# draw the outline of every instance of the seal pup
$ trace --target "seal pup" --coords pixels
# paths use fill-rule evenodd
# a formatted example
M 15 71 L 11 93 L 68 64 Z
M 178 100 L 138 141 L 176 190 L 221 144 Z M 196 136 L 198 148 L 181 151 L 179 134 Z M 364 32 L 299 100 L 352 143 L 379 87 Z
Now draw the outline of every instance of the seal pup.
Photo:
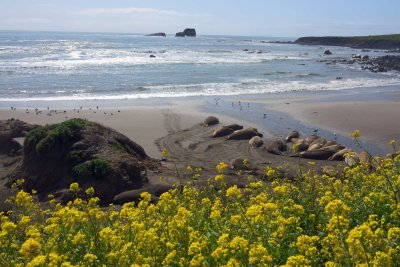
M 264 143 L 261 137 L 257 136 L 253 136 L 249 141 L 249 146 L 253 148 L 257 148 L 263 145 Z
M 210 116 L 206 118 L 205 119 L 203 122 L 203 126 L 206 127 L 214 125 L 219 124 L 219 119 L 214 116 Z
M 285 139 L 286 142 L 292 142 L 290 141 L 294 138 L 299 138 L 299 132 L 295 130 L 292 130 L 292 131 L 288 133 Z
M 319 138 L 313 141 L 309 146 L 307 150 L 310 150 L 308 151 L 319 149 L 323 147 L 326 143 L 327 142 L 326 139 L 325 139 L 321 137 L 322 138 Z
M 271 141 L 266 144 L 266 150 L 270 153 L 277 155 L 282 155 L 282 152 L 287 150 L 286 143 L 281 140 L 273 140 L 275 141 Z
M 263 136 L 263 135 L 256 130 L 258 129 L 252 128 L 247 128 L 243 129 L 235 131 L 226 138 L 226 140 L 243 140 L 250 139 L 254 136 L 264 137 Z
M 324 146 L 327 147 L 328 146 L 337 145 L 338 143 L 334 140 L 328 140 L 325 144 Z

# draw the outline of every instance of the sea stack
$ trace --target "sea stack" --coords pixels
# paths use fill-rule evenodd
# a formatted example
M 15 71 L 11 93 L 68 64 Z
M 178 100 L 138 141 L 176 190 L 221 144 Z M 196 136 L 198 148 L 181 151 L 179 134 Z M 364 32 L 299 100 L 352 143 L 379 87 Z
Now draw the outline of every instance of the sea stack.
M 180 32 L 176 33 L 175 37 L 196 37 L 196 30 L 193 28 L 187 28 L 182 32 Z

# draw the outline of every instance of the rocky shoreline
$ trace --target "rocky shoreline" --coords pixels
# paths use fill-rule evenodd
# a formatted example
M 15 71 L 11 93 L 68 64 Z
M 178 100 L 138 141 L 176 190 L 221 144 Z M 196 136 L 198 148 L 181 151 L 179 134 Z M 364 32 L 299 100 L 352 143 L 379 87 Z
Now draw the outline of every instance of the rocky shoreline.
M 302 37 L 297 39 L 293 43 L 297 44 L 306 45 L 315 45 L 338 46 L 345 46 L 353 48 L 368 49 L 396 50 L 400 48 L 400 34 L 396 34 L 392 35 L 366 36 L 341 37 L 339 36 L 311 37 Z

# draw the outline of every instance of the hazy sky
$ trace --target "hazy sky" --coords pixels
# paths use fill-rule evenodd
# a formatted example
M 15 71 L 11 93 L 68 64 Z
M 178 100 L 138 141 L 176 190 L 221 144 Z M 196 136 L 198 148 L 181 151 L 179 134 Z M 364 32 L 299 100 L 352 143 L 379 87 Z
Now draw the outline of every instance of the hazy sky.
M 149 33 L 162 31 L 168 33 L 175 33 L 187 27 L 195 27 L 199 34 L 243 35 L 264 36 L 284 36 L 293 37 L 311 35 L 360 35 L 400 33 L 400 0 L 335 0 L 329 1 L 317 0 L 145 0 L 13 0 L 1 0 L 0 17 L 0 30 L 78 31 L 97 32 Z

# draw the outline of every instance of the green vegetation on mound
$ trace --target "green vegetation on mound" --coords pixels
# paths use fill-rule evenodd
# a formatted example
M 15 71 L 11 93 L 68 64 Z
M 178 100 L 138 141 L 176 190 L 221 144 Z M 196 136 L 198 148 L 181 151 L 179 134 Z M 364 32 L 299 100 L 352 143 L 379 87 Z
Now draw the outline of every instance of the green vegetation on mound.
M 70 189 L 76 198 L 63 207 L 53 199 L 48 206 L 40 206 L 31 194 L 21 190 L 10 201 L 12 212 L 0 215 L 0 266 L 199 266 L 400 266 L 400 152 L 385 158 L 374 158 L 372 162 L 357 164 L 354 168 L 342 167 L 332 174 L 319 174 L 299 166 L 297 178 L 289 181 L 280 177 L 278 171 L 266 166 L 264 179 L 240 174 L 249 181 L 245 188 L 225 184 L 227 164 L 220 163 L 214 176 L 203 189 L 198 189 L 195 184 L 202 175 L 201 170 L 188 167 L 186 171 L 194 177 L 185 186 L 176 188 L 161 195 L 157 203 L 149 193 L 141 193 L 141 202 L 124 204 L 120 210 L 111 205 L 108 209 L 100 208 L 93 188 L 80 189 L 77 183 L 71 184 Z M 84 169 L 91 170 L 95 163 L 88 163 Z M 15 187 L 21 186 L 22 182 L 17 182 Z M 353 136 L 359 138 L 359 132 Z
M 78 131 L 84 129 L 86 125 L 85 121 L 82 119 L 74 118 L 53 126 L 42 126 L 30 131 L 27 135 L 24 144 L 25 150 L 28 154 L 34 149 L 39 154 L 43 154 L 52 150 L 57 144 L 61 144 L 69 141 L 76 135 Z
M 393 34 L 391 35 L 382 35 L 360 36 L 346 37 L 334 36 L 312 37 L 302 37 L 296 40 L 294 43 L 308 45 L 318 45 L 341 46 L 346 46 L 356 48 L 382 49 L 400 49 L 400 34 Z
M 106 160 L 100 159 L 93 159 L 88 161 L 87 161 L 78 165 L 73 168 L 73 174 L 76 179 L 95 179 L 100 180 L 104 178 L 111 170 L 111 166 Z

